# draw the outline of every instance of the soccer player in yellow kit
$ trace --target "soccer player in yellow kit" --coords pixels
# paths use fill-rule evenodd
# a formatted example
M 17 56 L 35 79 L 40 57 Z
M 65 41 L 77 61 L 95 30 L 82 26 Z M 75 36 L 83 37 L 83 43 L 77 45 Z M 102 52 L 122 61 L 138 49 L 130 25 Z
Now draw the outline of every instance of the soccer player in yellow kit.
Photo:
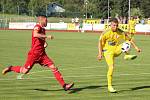
M 103 56 L 104 56 L 104 57 L 109 68 L 108 69 L 107 75 L 108 87 L 108 91 L 112 93 L 117 92 L 112 86 L 112 78 L 114 66 L 114 58 L 118 56 L 122 53 L 121 47 L 123 42 L 127 41 L 128 42 L 135 48 L 137 52 L 141 52 L 141 48 L 140 50 L 135 44 L 127 35 L 127 34 L 120 29 L 118 27 L 118 20 L 116 18 L 112 18 L 110 22 L 111 22 L 110 25 L 110 29 L 107 30 L 101 34 L 99 41 L 98 48 L 99 52 L 98 55 L 98 59 L 101 60 Z M 125 56 L 124 59 L 133 59 L 137 57 L 136 55 L 129 55 L 129 53 L 125 52 Z
M 132 15 L 128 23 L 129 27 L 129 33 L 131 37 L 132 38 L 136 32 L 135 29 L 136 23 L 136 19 L 135 21 L 133 16 Z

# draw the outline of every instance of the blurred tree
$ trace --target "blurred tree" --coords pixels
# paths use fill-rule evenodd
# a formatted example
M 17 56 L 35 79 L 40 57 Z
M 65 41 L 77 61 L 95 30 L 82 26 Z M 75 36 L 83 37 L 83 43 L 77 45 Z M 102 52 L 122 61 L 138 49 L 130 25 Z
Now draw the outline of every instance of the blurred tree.
M 131 8 L 131 16 L 137 16 L 144 17 L 143 12 L 138 8 Z
M 142 0 L 141 3 L 140 10 L 142 10 L 144 14 L 144 15 L 146 18 L 150 17 L 150 0 Z
M 19 14 L 20 12 L 20 14 L 24 13 L 28 13 L 28 4 L 30 0 L 14 0 L 16 1 L 12 0 L 1 0 L 0 5 L 1 3 L 1 11 L 4 11 L 5 13 L 14 14 Z
M 107 18 L 108 17 L 107 14 L 108 4 L 107 0 L 96 0 L 95 2 L 97 7 L 97 11 L 94 12 L 97 13 L 97 17 L 103 18 Z M 96 4 L 96 2 L 97 2 L 97 3 Z
M 13 14 L 28 14 L 33 16 L 34 15 L 41 14 L 46 14 L 46 6 L 50 3 L 54 2 L 62 5 L 66 12 L 65 11 L 65 16 L 68 17 L 84 17 L 82 16 L 86 13 L 86 9 L 89 15 L 91 15 L 96 18 L 102 18 L 100 17 L 107 18 L 108 16 L 108 0 L 0 0 L 0 12 L 3 12 Z M 110 9 L 110 15 L 113 17 L 118 15 L 119 16 L 128 16 L 129 4 L 129 0 L 109 0 L 109 4 L 110 6 L 109 11 Z M 149 4 L 150 6 L 150 0 L 131 0 L 131 14 L 134 15 L 139 15 L 143 16 L 148 17 L 150 16 L 150 9 Z M 85 1 L 87 1 L 87 5 L 86 5 Z M 87 7 L 87 10 L 86 8 Z

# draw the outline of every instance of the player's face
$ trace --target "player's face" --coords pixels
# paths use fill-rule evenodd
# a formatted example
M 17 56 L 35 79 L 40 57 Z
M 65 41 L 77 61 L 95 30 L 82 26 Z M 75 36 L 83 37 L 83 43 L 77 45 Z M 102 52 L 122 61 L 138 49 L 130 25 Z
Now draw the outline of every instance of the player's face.
M 132 20 L 133 20 L 133 17 L 129 18 Z
M 43 21 L 44 22 L 43 25 L 45 28 L 47 25 L 47 18 L 44 18 Z
M 112 22 L 111 21 L 111 25 L 110 25 L 113 32 L 117 31 L 118 27 L 118 23 Z
M 45 17 L 40 17 L 42 16 L 38 17 L 38 23 L 39 23 L 43 26 L 41 27 L 46 27 L 47 25 L 47 18 Z

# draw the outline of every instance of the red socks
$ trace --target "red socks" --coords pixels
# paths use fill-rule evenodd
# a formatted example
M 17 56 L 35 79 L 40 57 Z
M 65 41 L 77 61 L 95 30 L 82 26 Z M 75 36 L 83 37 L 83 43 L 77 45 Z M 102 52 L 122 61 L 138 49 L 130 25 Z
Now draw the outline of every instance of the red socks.
M 56 71 L 53 71 L 53 73 L 58 82 L 60 83 L 62 87 L 63 87 L 65 83 L 61 74 L 58 70 L 54 70 Z M 17 72 L 15 73 L 20 73 L 20 70 L 21 66 L 13 66 L 9 69 L 12 71 Z
M 12 71 L 17 72 L 15 73 L 20 73 L 20 70 L 21 66 L 13 66 L 9 69 Z
M 62 87 L 63 87 L 65 83 L 61 74 L 58 70 L 54 70 L 56 71 L 53 71 L 53 73 L 58 82 L 60 83 Z

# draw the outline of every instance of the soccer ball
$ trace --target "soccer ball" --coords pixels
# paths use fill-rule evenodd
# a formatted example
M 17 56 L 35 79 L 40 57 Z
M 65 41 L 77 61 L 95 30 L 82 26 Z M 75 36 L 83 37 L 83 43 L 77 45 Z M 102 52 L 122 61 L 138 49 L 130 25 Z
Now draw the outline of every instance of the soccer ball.
M 132 45 L 128 42 L 125 42 L 123 43 L 121 48 L 122 52 L 128 52 L 130 50 L 131 46 Z

